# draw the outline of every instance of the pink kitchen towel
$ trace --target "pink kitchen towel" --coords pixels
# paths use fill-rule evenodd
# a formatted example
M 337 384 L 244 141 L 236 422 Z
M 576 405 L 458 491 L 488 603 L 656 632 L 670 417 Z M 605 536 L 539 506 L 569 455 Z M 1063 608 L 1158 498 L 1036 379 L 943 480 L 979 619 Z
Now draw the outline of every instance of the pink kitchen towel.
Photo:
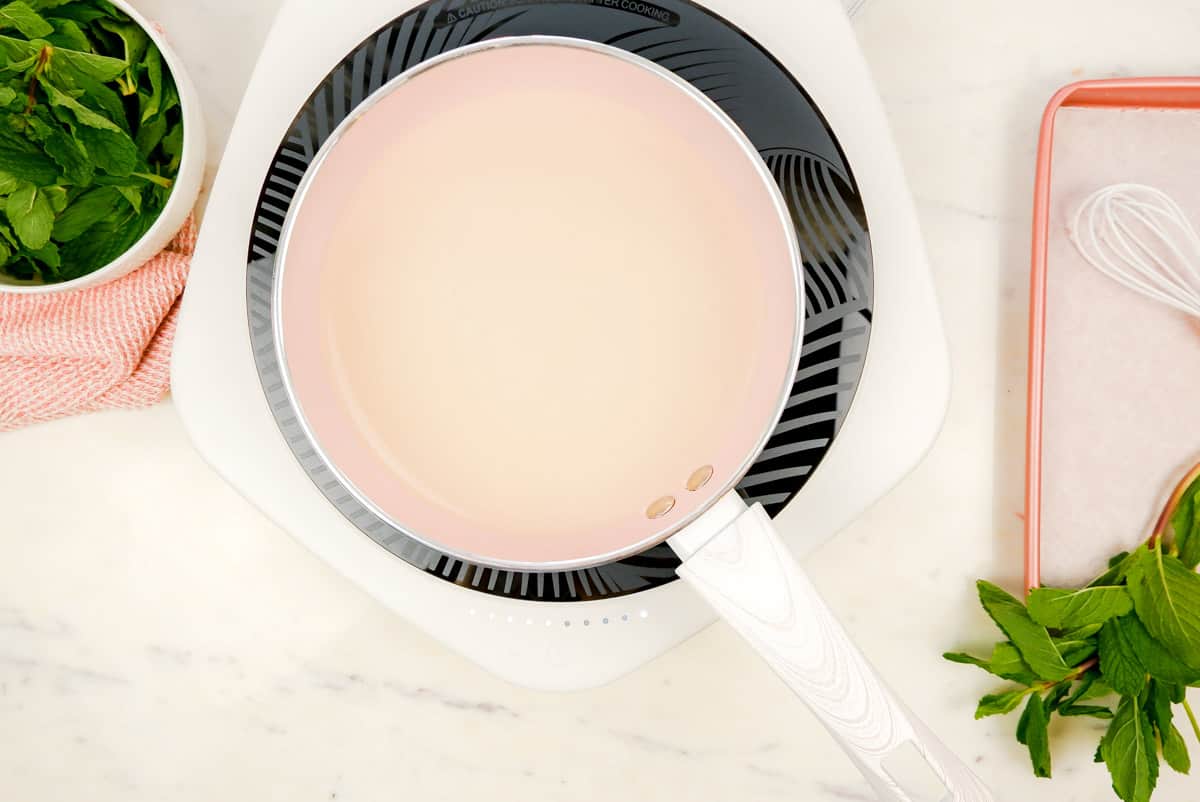
M 190 219 L 170 245 L 142 267 L 113 282 L 72 292 L 44 295 L 0 294 L 0 432 L 35 423 L 107 408 L 133 408 L 151 405 L 161 400 L 169 389 L 169 361 L 179 300 L 184 287 L 196 241 L 196 226 Z

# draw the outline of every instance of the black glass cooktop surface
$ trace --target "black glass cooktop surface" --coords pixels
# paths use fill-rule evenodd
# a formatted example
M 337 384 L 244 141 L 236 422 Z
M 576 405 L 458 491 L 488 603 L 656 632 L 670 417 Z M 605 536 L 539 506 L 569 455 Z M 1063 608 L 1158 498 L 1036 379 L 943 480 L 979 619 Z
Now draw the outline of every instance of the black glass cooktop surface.
M 804 350 L 787 408 L 768 445 L 738 489 L 750 503 L 760 502 L 772 516 L 779 514 L 817 468 L 840 429 L 860 379 L 871 328 L 873 263 L 869 230 L 854 177 L 833 133 L 800 83 L 746 33 L 698 5 L 678 0 L 479 0 L 435 0 L 414 8 L 367 37 L 330 71 L 295 116 L 264 178 L 248 249 L 247 292 L 250 334 L 262 385 L 278 425 L 296 457 L 321 493 L 357 528 L 397 558 L 442 579 L 484 593 L 545 602 L 569 602 L 632 594 L 674 581 L 678 559 L 665 544 L 629 558 L 585 570 L 540 573 L 500 570 L 459 560 L 425 546 L 371 513 L 335 478 L 303 430 L 280 376 L 273 335 L 275 256 L 283 224 L 299 184 L 319 150 L 341 121 L 388 81 L 417 64 L 459 47 L 501 37 L 528 35 L 569 36 L 608 44 L 645 57 L 686 79 L 713 100 L 744 130 L 764 158 L 788 202 L 805 260 L 806 329 Z

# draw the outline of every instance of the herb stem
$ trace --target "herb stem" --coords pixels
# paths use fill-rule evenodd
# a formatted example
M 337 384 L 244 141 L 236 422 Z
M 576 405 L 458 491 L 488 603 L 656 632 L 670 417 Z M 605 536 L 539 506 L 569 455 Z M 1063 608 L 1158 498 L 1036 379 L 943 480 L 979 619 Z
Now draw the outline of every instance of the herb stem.
M 36 93 L 39 83 L 39 79 L 46 69 L 49 64 L 53 50 L 51 46 L 45 46 L 40 51 L 32 73 L 30 82 L 27 93 L 27 103 L 25 113 L 27 114 L 31 113 L 36 104 Z
M 1196 480 L 1200 479 L 1200 462 L 1191 470 L 1177 486 L 1157 522 L 1153 533 L 1148 542 L 1149 548 L 1154 548 L 1164 535 L 1171 519 L 1189 488 Z M 1200 729 L 1197 736 L 1200 737 Z
M 1078 680 L 1081 676 L 1099 664 L 1099 657 L 1097 656 L 1088 659 L 1075 668 L 1073 673 L 1067 677 L 1072 681 Z
M 156 174 L 139 172 L 134 172 L 132 175 L 143 179 L 149 182 L 165 188 L 170 189 L 173 183 L 172 180 Z
M 1099 657 L 1092 657 L 1072 669 L 1072 672 L 1061 680 L 1055 681 L 1045 681 L 1034 684 L 1030 686 L 1028 691 L 1044 692 L 1063 682 L 1073 682 L 1077 681 L 1090 670 L 1099 664 Z
M 1200 725 L 1188 701 L 1185 696 L 1182 705 L 1188 717 L 1198 742 L 1200 740 Z

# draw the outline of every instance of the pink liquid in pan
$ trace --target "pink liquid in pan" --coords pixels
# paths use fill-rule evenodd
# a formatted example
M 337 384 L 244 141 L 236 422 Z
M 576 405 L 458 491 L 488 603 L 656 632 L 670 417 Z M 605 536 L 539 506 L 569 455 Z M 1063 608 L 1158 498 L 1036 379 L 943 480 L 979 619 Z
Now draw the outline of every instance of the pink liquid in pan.
M 774 197 L 737 138 L 706 108 L 662 76 L 610 55 L 562 45 L 528 44 L 481 51 L 442 63 L 402 84 L 352 126 L 321 167 L 298 213 L 287 255 L 283 293 L 283 340 L 294 392 L 317 441 L 337 468 L 388 517 L 425 540 L 454 553 L 497 564 L 578 562 L 625 551 L 701 506 L 751 455 L 791 377 L 790 353 L 796 317 L 792 251 Z M 684 486 L 697 467 L 716 469 L 707 491 L 689 492 Z M 648 520 L 647 505 L 666 495 L 678 503 L 664 519 Z

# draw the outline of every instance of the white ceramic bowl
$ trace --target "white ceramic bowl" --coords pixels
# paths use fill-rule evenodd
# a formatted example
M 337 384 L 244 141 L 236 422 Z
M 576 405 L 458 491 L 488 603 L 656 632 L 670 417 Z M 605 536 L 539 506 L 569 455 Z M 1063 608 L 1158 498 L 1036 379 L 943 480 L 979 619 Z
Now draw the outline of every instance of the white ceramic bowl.
M 99 285 L 124 276 L 142 265 L 166 246 L 180 230 L 194 207 L 203 179 L 206 162 L 206 136 L 198 95 L 184 68 L 183 62 L 171 47 L 162 31 L 124 0 L 109 0 L 142 27 L 159 49 L 175 81 L 180 99 L 184 129 L 184 143 L 178 175 L 168 201 L 154 224 L 132 247 L 114 261 L 88 274 L 69 281 L 52 284 L 21 283 L 0 274 L 0 292 L 23 294 L 45 294 L 69 291 Z

